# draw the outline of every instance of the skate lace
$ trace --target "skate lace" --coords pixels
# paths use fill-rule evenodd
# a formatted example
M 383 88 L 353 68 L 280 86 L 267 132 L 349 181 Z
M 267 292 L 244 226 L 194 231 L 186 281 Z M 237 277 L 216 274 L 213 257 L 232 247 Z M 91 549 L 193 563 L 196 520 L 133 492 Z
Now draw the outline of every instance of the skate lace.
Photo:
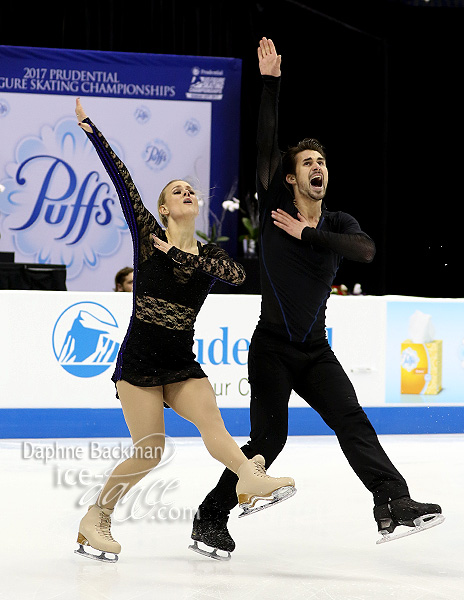
M 255 475 L 265 478 L 265 477 L 269 477 L 266 472 L 264 465 L 260 464 L 262 463 L 255 462 Z
M 109 541 L 115 541 L 111 534 L 110 527 L 111 523 L 110 516 L 101 511 L 100 514 L 100 522 L 97 527 L 98 531 L 103 537 Z

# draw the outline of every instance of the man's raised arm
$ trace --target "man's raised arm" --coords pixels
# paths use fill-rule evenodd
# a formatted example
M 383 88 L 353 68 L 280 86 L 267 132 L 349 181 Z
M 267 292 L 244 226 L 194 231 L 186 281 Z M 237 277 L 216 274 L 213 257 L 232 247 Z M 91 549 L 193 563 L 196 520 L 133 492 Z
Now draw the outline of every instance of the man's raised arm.
M 257 163 L 257 175 L 263 188 L 267 190 L 280 162 L 281 157 L 278 145 L 278 99 L 280 86 L 281 64 L 281 56 L 277 54 L 274 44 L 271 39 L 261 38 L 257 52 L 260 72 L 263 79 L 263 88 L 258 120 L 257 143 L 258 150 Z

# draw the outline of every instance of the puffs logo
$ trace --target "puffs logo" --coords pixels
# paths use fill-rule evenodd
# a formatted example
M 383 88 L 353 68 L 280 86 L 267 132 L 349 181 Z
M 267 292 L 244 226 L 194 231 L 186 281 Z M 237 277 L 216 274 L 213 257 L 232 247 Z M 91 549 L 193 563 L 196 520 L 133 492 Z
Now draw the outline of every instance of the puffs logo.
M 128 230 L 112 186 L 103 166 L 99 166 L 92 146 L 76 125 L 75 119 L 64 118 L 54 126 L 42 125 L 39 136 L 29 136 L 19 141 L 14 151 L 16 161 L 7 166 L 8 177 L 2 180 L 5 190 L 0 197 L 1 228 L 12 237 L 12 244 L 20 253 L 31 257 L 30 261 L 45 264 L 66 264 L 68 281 L 77 278 L 84 268 L 94 269 L 100 265 L 100 258 L 115 255 L 122 244 L 122 237 Z M 112 143 L 116 153 L 121 157 L 121 151 L 116 144 Z

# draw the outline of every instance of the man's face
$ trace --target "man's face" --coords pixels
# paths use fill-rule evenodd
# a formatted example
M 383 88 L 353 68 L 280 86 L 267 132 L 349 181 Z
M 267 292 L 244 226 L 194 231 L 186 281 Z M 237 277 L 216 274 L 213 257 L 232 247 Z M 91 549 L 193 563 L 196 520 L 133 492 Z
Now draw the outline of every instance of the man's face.
M 118 291 L 128 292 L 132 292 L 133 290 L 133 273 L 131 273 L 125 277 L 122 283 L 123 284 L 119 284 L 121 289 Z
M 298 153 L 295 158 L 296 166 L 295 175 L 287 175 L 287 180 L 290 184 L 295 185 L 300 194 L 316 201 L 323 199 L 325 195 L 328 181 L 328 173 L 325 159 L 317 150 L 305 150 Z

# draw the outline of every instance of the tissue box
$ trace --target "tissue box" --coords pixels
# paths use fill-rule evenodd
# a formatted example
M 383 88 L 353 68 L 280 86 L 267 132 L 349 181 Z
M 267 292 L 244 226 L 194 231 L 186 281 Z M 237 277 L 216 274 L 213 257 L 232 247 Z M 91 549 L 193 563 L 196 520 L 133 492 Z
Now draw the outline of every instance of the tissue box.
M 408 339 L 401 344 L 401 394 L 438 394 L 442 388 L 442 340 L 437 340 L 427 343 L 414 343 Z

